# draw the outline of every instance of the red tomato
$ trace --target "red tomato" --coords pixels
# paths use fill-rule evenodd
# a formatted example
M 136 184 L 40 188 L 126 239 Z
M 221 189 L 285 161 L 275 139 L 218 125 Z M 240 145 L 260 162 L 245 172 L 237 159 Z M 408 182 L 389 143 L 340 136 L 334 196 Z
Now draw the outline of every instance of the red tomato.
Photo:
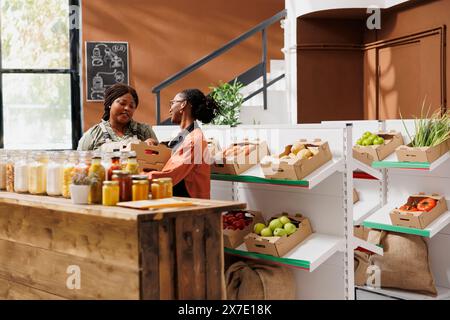
M 419 211 L 423 211 L 428 212 L 432 210 L 436 205 L 436 200 L 432 198 L 426 198 L 422 200 L 417 204 L 417 208 Z

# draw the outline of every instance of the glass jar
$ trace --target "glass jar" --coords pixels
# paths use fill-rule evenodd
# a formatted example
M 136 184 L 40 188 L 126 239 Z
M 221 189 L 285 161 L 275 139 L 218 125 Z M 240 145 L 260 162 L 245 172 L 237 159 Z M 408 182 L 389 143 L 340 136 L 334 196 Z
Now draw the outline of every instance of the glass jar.
M 127 164 L 129 156 L 129 152 L 127 151 L 121 151 L 120 154 L 120 158 L 121 170 L 125 171 L 126 169 Z
M 10 192 L 14 192 L 14 165 L 16 160 L 16 156 L 15 152 L 11 152 L 8 156 L 6 160 L 6 191 Z
M 132 178 L 133 185 L 132 186 L 132 201 L 147 200 L 148 200 L 149 196 L 149 181 L 147 176 L 143 175 L 133 175 Z
M 113 155 L 113 152 L 103 152 L 102 155 L 102 161 L 101 163 L 105 170 L 105 181 L 107 178 L 107 173 L 111 165 L 111 159 Z
M 153 179 L 151 185 L 151 189 L 152 199 L 154 200 L 163 198 L 163 187 L 161 184 L 159 179 Z
M 128 172 L 120 170 L 114 170 L 113 173 L 112 177 L 112 181 L 118 181 L 119 185 L 119 192 L 120 194 L 119 199 L 121 202 L 130 201 L 132 200 L 132 181 L 131 176 Z
M 74 169 L 77 164 L 78 158 L 78 156 L 76 152 L 70 152 L 67 159 L 64 164 L 63 173 L 63 181 L 62 196 L 65 198 L 69 198 L 71 197 L 70 192 L 70 186 L 74 172 Z
M 120 153 L 116 151 L 115 151 L 112 156 L 111 159 L 111 165 L 108 170 L 107 173 L 107 180 L 112 180 L 113 171 L 118 170 L 122 170 L 122 168 L 120 162 Z
M 105 170 L 101 163 L 101 156 L 97 153 L 92 159 L 91 165 L 88 172 L 91 183 L 88 201 L 89 204 L 102 204 L 102 186 L 105 179 Z
M 64 163 L 66 158 L 64 153 L 55 152 L 50 155 L 50 159 L 47 166 L 46 193 L 51 196 L 61 196 L 63 188 L 64 180 Z
M 137 160 L 135 151 L 131 151 L 129 154 L 126 165 L 125 170 L 135 175 L 139 173 L 139 166 Z
M 8 159 L 7 154 L 4 150 L 0 156 L 0 190 L 6 190 L 7 172 L 7 170 L 6 170 Z
M 119 201 L 119 196 L 120 190 L 118 181 L 105 181 L 103 182 L 102 193 L 102 204 L 105 206 L 115 206 Z
M 14 165 L 14 191 L 20 193 L 24 193 L 28 192 L 28 157 L 27 152 L 20 152 L 17 156 L 16 161 Z
M 87 176 L 89 173 L 89 169 L 91 162 L 91 158 L 90 153 L 86 152 L 80 152 L 79 155 L 79 160 L 77 164 L 75 165 L 74 170 L 74 174 L 79 174 Z
M 159 181 L 162 186 L 162 191 L 161 191 L 163 199 L 164 198 L 169 198 L 173 197 L 173 185 L 172 178 L 168 177 L 166 178 L 160 178 Z
M 48 159 L 46 153 L 42 152 L 35 152 L 30 156 L 30 160 L 28 166 L 28 191 L 30 194 L 39 195 L 45 194 L 46 190 L 47 167 Z

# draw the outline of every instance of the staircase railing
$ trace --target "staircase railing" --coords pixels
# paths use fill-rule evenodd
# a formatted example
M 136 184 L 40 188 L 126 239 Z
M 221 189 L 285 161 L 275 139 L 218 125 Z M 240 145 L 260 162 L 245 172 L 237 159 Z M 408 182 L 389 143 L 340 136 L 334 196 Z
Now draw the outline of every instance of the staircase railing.
M 262 53 L 261 61 L 257 64 L 228 82 L 231 83 L 236 79 L 245 86 L 262 77 L 263 82 L 263 86 L 259 89 L 250 94 L 244 98 L 244 102 L 262 92 L 263 94 L 263 99 L 264 109 L 267 110 L 267 88 L 283 78 L 286 74 L 282 74 L 268 82 L 267 79 L 267 28 L 277 22 L 286 17 L 287 11 L 283 10 L 275 15 L 252 28 L 213 52 L 207 55 L 166 79 L 154 87 L 152 91 L 156 96 L 156 118 L 157 124 L 161 124 L 161 113 L 160 106 L 161 91 L 165 88 L 199 68 L 214 59 L 220 56 L 229 50 L 255 34 L 261 31 Z

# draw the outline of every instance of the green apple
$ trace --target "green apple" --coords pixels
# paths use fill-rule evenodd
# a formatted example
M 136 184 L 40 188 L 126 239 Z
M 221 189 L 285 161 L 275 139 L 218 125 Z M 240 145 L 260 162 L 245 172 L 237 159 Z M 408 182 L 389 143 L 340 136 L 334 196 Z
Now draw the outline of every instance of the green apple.
M 260 235 L 262 230 L 267 227 L 262 223 L 258 223 L 254 225 L 254 230 L 253 228 L 254 233 L 258 234 L 259 235 Z
M 367 146 L 371 145 L 371 141 L 368 139 L 364 139 L 362 143 L 363 146 Z
M 362 137 L 365 138 L 370 137 L 368 136 L 372 135 L 372 133 L 368 131 L 364 133 Z
M 282 224 L 285 225 L 287 223 L 291 222 L 289 218 L 286 216 L 281 216 L 279 219 Z
M 273 219 L 271 222 L 270 220 L 269 227 L 272 231 L 276 229 L 277 228 L 282 228 L 283 226 L 282 222 L 277 218 L 278 219 Z
M 283 237 L 281 236 L 287 235 L 287 231 L 285 229 L 281 228 L 276 228 L 273 233 L 274 236 Z
M 295 225 L 291 223 L 288 223 L 284 225 L 284 229 L 285 229 L 288 235 L 290 235 L 296 231 L 297 229 Z
M 261 230 L 261 236 L 266 237 L 268 237 L 273 236 L 272 231 L 270 228 L 267 227 Z
M 356 143 L 358 145 L 363 145 L 363 143 L 364 139 L 362 138 L 360 139 L 358 139 Z
M 378 138 L 374 139 L 373 144 L 376 145 L 380 145 L 384 143 L 384 139 L 381 137 L 376 137 Z

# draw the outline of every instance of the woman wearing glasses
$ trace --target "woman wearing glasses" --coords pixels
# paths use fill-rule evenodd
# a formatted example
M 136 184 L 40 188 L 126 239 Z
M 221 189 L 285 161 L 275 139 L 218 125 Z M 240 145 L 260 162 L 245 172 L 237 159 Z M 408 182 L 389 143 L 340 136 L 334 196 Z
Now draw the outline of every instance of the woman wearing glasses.
M 148 125 L 136 122 L 132 119 L 139 102 L 138 96 L 134 88 L 124 84 L 118 83 L 105 90 L 104 107 L 104 112 L 101 122 L 91 128 L 83 135 L 78 144 L 78 150 L 84 151 L 97 149 L 101 147 L 107 151 L 113 151 L 103 147 L 111 146 L 112 149 L 118 148 L 117 145 L 126 145 L 129 141 L 138 139 L 145 142 L 149 145 L 157 144 L 157 138 L 151 127 Z
M 197 120 L 205 124 L 210 123 L 219 112 L 219 107 L 211 97 L 204 95 L 199 89 L 186 89 L 176 95 L 174 99 L 170 101 L 170 113 L 172 123 L 179 124 L 181 130 L 177 137 L 169 142 L 168 146 L 172 149 L 172 156 L 161 171 L 154 171 L 147 174 L 150 180 L 152 179 L 169 177 L 172 178 L 174 187 L 173 192 L 174 196 L 210 199 L 210 157 L 206 140 L 201 130 L 198 125 Z

